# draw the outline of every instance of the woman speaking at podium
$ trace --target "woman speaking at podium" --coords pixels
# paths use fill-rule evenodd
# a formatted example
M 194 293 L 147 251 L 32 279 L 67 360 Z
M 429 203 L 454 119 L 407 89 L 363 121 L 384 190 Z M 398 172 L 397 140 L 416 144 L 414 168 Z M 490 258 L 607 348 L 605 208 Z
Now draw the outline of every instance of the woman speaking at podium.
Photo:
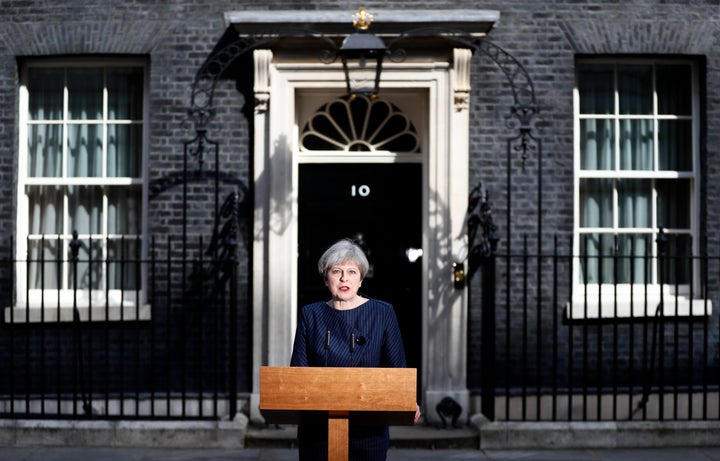
M 405 353 L 398 323 L 392 304 L 362 296 L 358 292 L 369 269 L 368 260 L 361 248 L 350 240 L 341 240 L 329 247 L 319 259 L 318 268 L 331 295 L 330 300 L 309 304 L 301 308 L 290 366 L 363 367 L 406 367 Z M 349 461 L 385 461 L 389 444 L 389 431 L 387 425 L 363 425 L 350 423 Z M 328 428 L 326 423 L 301 423 L 298 427 L 299 461 L 327 461 L 327 448 Z M 417 409 L 415 421 L 420 416 Z

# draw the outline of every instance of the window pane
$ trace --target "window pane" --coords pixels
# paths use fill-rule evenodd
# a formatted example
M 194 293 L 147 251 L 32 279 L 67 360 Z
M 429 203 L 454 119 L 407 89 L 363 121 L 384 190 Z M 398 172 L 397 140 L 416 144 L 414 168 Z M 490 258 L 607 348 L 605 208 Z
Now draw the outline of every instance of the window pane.
M 651 269 L 652 260 L 650 259 L 651 251 L 652 237 L 647 234 L 620 234 L 617 239 L 618 243 L 617 255 L 618 253 L 616 272 L 619 283 L 629 283 L 642 284 L 651 281 L 652 274 Z
M 103 153 L 102 136 L 102 128 L 100 125 L 88 124 L 68 125 L 68 141 L 69 155 L 67 168 L 68 172 L 68 177 L 102 177 L 102 157 Z
M 651 226 L 652 185 L 651 180 L 617 179 L 618 195 L 618 225 L 623 228 L 634 227 L 647 228 Z
M 70 186 L 68 189 L 68 209 L 70 230 L 76 230 L 81 234 L 99 234 L 102 230 L 102 213 L 103 199 L 102 188 L 97 186 Z
M 691 224 L 690 207 L 689 208 L 692 187 L 690 179 L 663 179 L 657 181 L 657 199 L 658 227 L 674 229 L 690 229 Z
M 79 68 L 81 69 L 69 69 L 67 73 L 68 99 L 68 115 L 70 119 L 79 120 L 95 120 L 102 119 L 103 109 L 103 74 L 102 69 Z
M 58 186 L 28 186 L 27 191 L 29 206 L 29 233 L 32 235 L 43 235 L 47 234 L 54 236 L 63 233 L 63 194 L 62 189 Z
M 98 239 L 88 239 L 86 240 L 81 240 L 81 245 L 79 246 L 77 264 L 75 267 L 71 260 L 68 270 L 68 289 L 101 289 L 103 284 L 102 277 L 103 266 L 102 257 L 102 241 Z M 75 286 L 75 280 L 77 280 L 77 286 Z M 74 277 L 77 272 L 77 278 Z
M 28 245 L 29 256 L 28 267 L 29 274 L 28 287 L 31 289 L 56 289 L 61 286 L 61 282 L 63 274 L 63 260 L 66 256 L 60 254 L 59 248 L 62 248 L 62 242 L 55 238 L 51 239 L 29 240 Z
M 612 227 L 612 197 L 613 195 L 611 179 L 581 179 L 580 184 L 580 227 Z
M 114 120 L 138 120 L 142 119 L 143 85 L 143 73 L 142 68 L 114 68 L 110 67 L 107 71 L 108 111 L 108 118 Z
M 110 187 L 108 190 L 108 234 L 113 235 L 139 235 L 141 230 L 141 214 L 142 202 L 141 189 L 138 187 Z
M 610 234 L 582 234 L 580 240 L 580 255 L 581 279 L 582 283 L 598 284 L 599 283 L 613 283 L 613 258 L 614 236 Z
M 653 170 L 653 148 L 654 144 L 653 135 L 653 120 L 620 120 L 620 169 L 625 170 Z
M 604 64 L 582 64 L 578 66 L 578 88 L 580 95 L 580 113 L 585 114 L 610 114 L 614 113 L 614 73 L 612 65 Z
M 62 125 L 30 125 L 28 128 L 28 163 L 27 165 L 29 177 L 62 177 Z
M 692 122 L 689 120 L 661 120 L 659 124 L 658 143 L 659 141 L 659 170 L 685 171 L 692 171 Z
M 686 115 L 691 115 L 692 99 L 692 84 L 691 80 L 692 76 L 691 67 L 687 65 L 658 65 L 656 68 L 656 80 L 658 100 L 658 114 Z
M 648 65 L 622 65 L 618 67 L 618 86 L 620 110 L 620 114 L 653 114 L 653 91 L 652 66 Z
M 142 148 L 142 127 L 139 125 L 118 125 L 112 124 L 108 126 L 108 145 L 107 176 L 112 177 L 140 177 L 141 156 Z
M 64 70 L 60 68 L 33 68 L 28 70 L 28 81 L 27 85 L 29 96 L 28 105 L 28 118 L 31 120 L 62 120 L 63 113 Z
M 140 289 L 140 284 L 139 279 L 140 273 L 140 264 L 139 255 L 141 240 L 132 238 L 130 239 L 110 239 L 108 242 L 108 281 L 110 289 L 116 289 L 131 290 Z
M 612 120 L 587 119 L 580 121 L 580 132 L 581 169 L 588 170 L 614 170 L 614 130 Z
M 667 240 L 665 257 L 661 264 L 659 276 L 664 283 L 671 284 L 688 284 L 692 279 L 691 270 L 692 242 L 689 235 L 679 234 L 666 234 Z

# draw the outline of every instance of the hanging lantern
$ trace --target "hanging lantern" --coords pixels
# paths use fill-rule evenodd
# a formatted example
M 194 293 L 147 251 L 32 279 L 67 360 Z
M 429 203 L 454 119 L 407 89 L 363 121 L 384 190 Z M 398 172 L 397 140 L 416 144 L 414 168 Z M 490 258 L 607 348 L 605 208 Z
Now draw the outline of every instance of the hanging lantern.
M 361 95 L 367 96 L 373 99 L 377 97 L 382 69 L 383 59 L 387 51 L 387 47 L 381 39 L 367 30 L 372 22 L 372 16 L 362 6 L 353 17 L 353 25 L 357 30 L 344 40 L 338 52 L 341 58 L 345 75 L 348 94 L 354 97 Z

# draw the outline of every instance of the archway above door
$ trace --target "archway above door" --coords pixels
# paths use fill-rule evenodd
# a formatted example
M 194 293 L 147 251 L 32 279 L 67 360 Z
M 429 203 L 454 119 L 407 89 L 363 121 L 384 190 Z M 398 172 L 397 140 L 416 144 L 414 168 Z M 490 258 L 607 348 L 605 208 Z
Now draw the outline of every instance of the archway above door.
M 383 99 L 374 99 L 364 96 L 352 98 L 344 96 L 323 105 L 314 112 L 304 124 L 300 133 L 299 145 L 301 150 L 314 151 L 391 151 L 395 152 L 420 153 L 421 142 L 412 121 L 395 105 Z

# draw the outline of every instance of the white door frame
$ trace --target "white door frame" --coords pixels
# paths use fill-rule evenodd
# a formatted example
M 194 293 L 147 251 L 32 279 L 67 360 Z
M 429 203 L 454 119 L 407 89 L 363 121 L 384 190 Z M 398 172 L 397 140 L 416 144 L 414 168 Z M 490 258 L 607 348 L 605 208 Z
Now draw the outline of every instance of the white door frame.
M 423 396 L 417 396 L 427 409 L 426 418 L 432 422 L 440 421 L 433 408 L 444 397 L 452 397 L 462 405 L 464 418 L 468 417 L 469 395 L 466 384 L 467 289 L 453 287 L 452 263 L 465 261 L 467 243 L 464 221 L 468 198 L 469 119 L 468 108 L 470 50 L 455 49 L 452 62 L 417 62 L 387 65 L 383 72 L 382 90 L 390 93 L 395 89 L 421 89 L 427 96 L 426 156 L 423 160 L 423 216 L 422 377 Z M 255 117 L 254 176 L 255 204 L 253 244 L 253 389 L 251 396 L 251 420 L 263 421 L 259 411 L 259 366 L 285 366 L 289 365 L 297 311 L 297 244 L 298 128 L 296 96 L 303 91 L 344 88 L 344 77 L 340 66 L 303 62 L 278 62 L 270 50 L 256 50 L 254 54 L 256 107 Z

